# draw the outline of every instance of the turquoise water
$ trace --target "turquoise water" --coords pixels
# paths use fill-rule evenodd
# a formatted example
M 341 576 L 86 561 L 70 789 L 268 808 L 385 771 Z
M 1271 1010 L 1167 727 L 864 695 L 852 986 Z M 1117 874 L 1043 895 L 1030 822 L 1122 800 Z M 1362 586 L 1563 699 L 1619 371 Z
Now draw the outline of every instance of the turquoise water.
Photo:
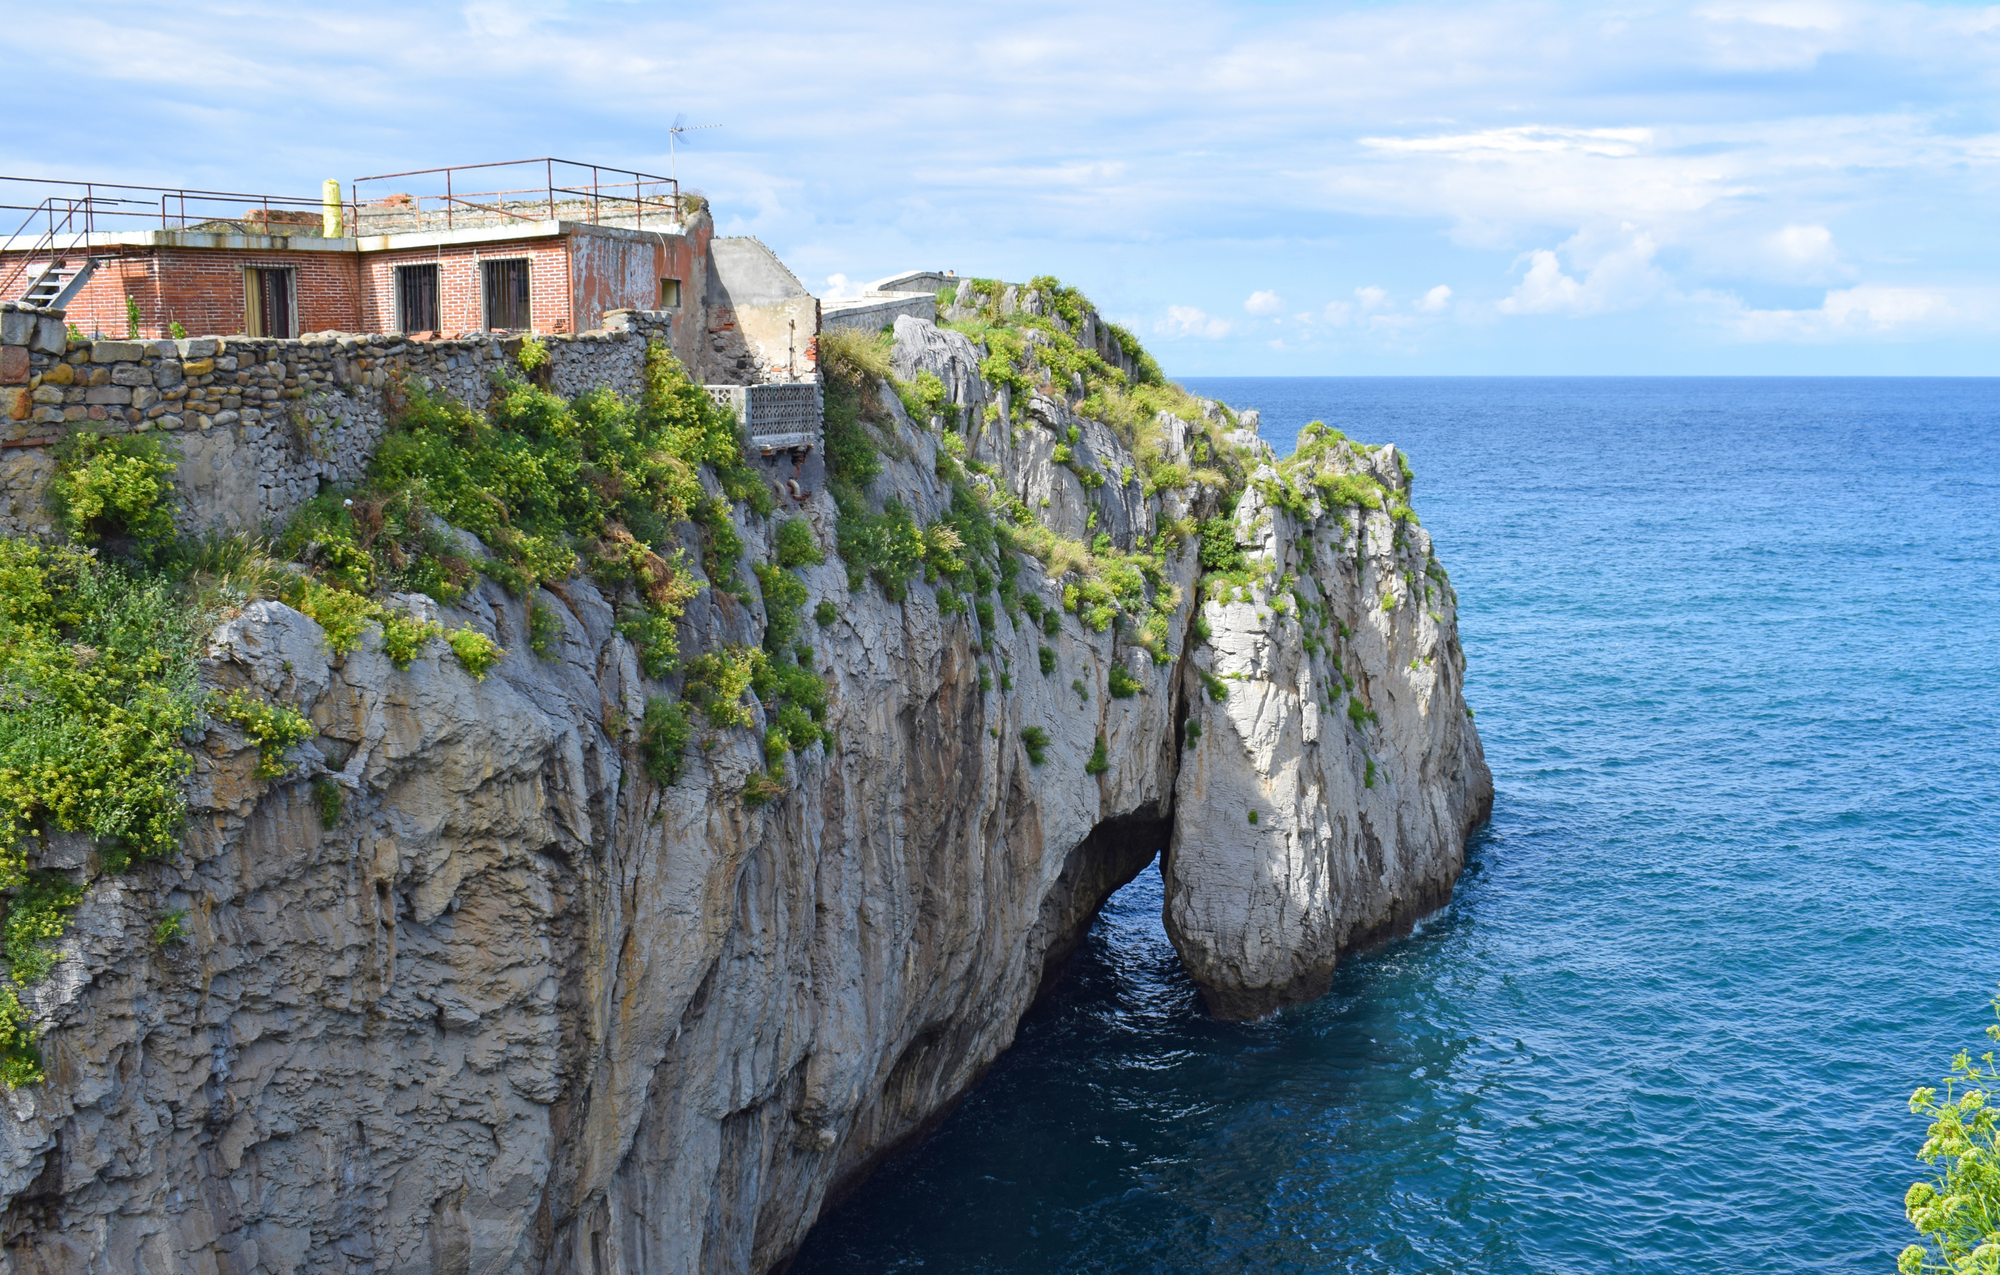
M 903 1271 L 996 1272 L 1887 1272 L 1909 1233 L 1899 1207 L 1922 1131 L 1903 1101 L 1981 1033 L 2000 961 L 2000 382 L 1879 380 L 1194 380 L 1194 390 L 1265 411 L 1264 436 L 1283 451 L 1309 418 L 1410 452 L 1420 512 L 1459 591 L 1469 687 L 1499 795 L 1451 904 L 1406 941 L 1344 966 L 1328 998 L 1255 1025 L 1210 1022 L 1159 927 L 1160 881 L 1151 869 L 1108 904 L 1062 984 L 1025 1021 L 1018 1042 L 939 1132 L 817 1227 L 792 1275 Z

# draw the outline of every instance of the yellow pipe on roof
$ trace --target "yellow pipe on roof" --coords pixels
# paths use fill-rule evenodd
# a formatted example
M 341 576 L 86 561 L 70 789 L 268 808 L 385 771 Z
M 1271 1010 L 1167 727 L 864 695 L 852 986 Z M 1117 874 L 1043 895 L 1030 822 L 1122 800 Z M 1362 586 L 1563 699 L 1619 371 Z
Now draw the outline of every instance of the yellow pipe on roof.
M 323 184 L 323 235 L 328 238 L 343 238 L 343 205 L 341 197 L 341 186 L 338 180 L 328 179 Z

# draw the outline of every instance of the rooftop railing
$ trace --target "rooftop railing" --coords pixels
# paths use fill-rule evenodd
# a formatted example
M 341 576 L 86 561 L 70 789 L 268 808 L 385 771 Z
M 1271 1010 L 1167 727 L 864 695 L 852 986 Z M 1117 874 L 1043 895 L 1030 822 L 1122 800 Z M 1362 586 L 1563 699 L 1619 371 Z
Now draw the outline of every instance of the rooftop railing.
M 600 165 L 544 157 L 529 160 L 458 166 L 357 178 L 348 187 L 356 234 L 375 235 L 485 228 L 552 220 L 568 220 L 641 229 L 666 229 L 692 211 L 692 197 L 683 197 L 676 179 Z M 393 182 L 410 188 L 364 198 L 362 188 Z M 497 180 L 498 189 L 478 189 Z

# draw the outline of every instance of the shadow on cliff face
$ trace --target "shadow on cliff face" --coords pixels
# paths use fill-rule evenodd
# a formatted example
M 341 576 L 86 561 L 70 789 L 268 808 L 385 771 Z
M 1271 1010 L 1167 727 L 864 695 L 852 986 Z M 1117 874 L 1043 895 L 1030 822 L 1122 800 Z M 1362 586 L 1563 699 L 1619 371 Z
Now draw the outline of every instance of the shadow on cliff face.
M 1172 840 L 1172 809 L 1154 805 L 1102 821 L 1067 856 L 1060 875 L 1045 897 L 1029 950 L 1047 941 L 1034 1004 L 1039 1005 L 1059 983 L 1104 904 L 1154 862 Z M 829 1187 L 819 1212 L 823 1217 L 853 1195 L 885 1163 L 921 1145 L 978 1086 L 991 1066 L 990 1062 L 906 1135 L 852 1166 Z M 883 1090 L 885 1103 L 894 1104 L 898 1094 L 921 1092 L 930 1086 L 930 1077 L 963 1056 L 948 1024 L 919 1034 L 900 1055 Z M 782 1275 L 795 1253 L 775 1267 L 772 1275 Z

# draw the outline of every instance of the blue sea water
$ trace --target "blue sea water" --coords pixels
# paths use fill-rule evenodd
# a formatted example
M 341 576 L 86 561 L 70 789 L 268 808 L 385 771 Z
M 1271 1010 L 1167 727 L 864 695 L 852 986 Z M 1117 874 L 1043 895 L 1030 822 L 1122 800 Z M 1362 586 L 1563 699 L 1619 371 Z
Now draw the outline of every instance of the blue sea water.
M 1887 1272 L 1911 1235 L 1900 1208 L 1923 1129 L 1904 1101 L 1982 1033 L 2000 962 L 2000 380 L 1220 379 L 1188 382 L 1195 391 L 1264 412 L 1263 435 L 1283 452 L 1308 419 L 1406 449 L 1417 473 L 1417 506 L 1459 591 L 1468 688 L 1499 794 L 1451 903 L 1402 943 L 1345 964 L 1329 997 L 1254 1025 L 1210 1021 L 1160 928 L 1160 879 L 1151 869 L 1108 904 L 1062 984 L 1024 1022 L 1017 1044 L 932 1138 L 819 1223 L 793 1274 L 1133 1272 Z

